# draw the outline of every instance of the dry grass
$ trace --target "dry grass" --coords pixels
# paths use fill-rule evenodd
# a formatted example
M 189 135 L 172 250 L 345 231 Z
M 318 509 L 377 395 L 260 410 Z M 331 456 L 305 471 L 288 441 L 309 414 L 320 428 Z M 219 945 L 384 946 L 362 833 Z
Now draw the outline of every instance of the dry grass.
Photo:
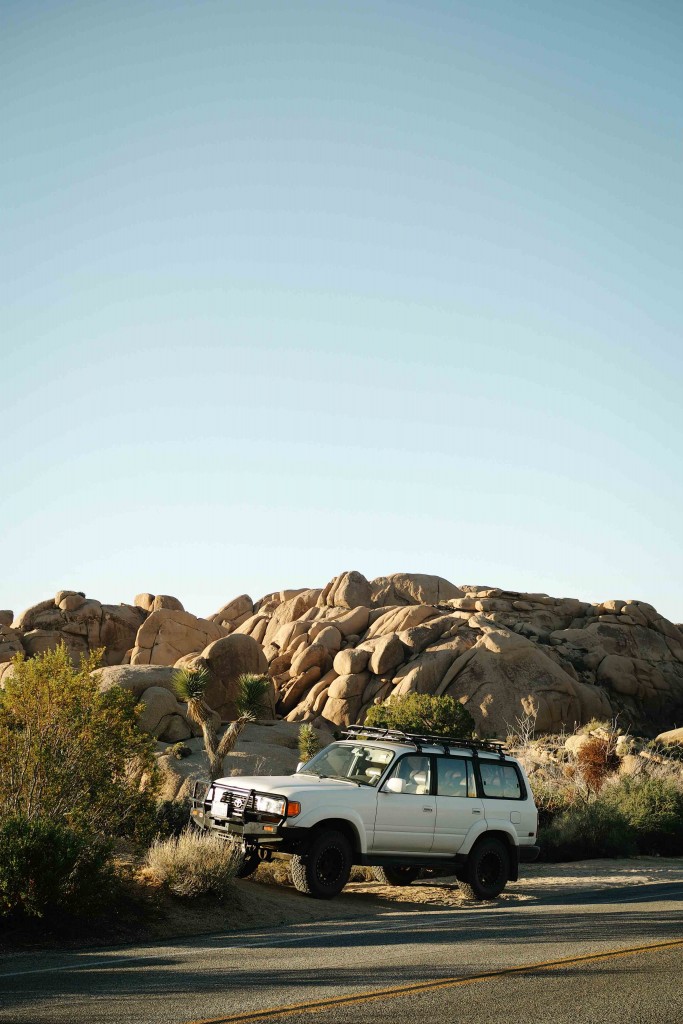
M 251 876 L 252 880 L 266 884 L 292 886 L 290 871 L 290 858 L 276 857 L 270 861 L 262 862 L 253 876 Z M 359 866 L 355 866 L 351 868 L 350 882 L 369 882 L 375 880 L 371 869 Z
M 242 855 L 239 847 L 217 836 L 188 829 L 176 838 L 155 841 L 148 851 L 146 864 L 151 874 L 173 894 L 180 897 L 191 898 L 210 894 L 221 900 L 227 898 L 230 893 L 233 879 L 241 863 Z

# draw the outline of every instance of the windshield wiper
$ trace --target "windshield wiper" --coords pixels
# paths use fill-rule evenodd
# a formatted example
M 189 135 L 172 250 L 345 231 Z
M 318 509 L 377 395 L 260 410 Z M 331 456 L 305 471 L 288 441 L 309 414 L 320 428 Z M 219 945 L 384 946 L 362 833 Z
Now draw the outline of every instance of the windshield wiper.
M 348 784 L 355 785 L 360 785 L 360 783 L 351 780 L 345 777 L 336 775 L 320 775 L 319 778 L 324 779 L 329 779 L 344 782 Z

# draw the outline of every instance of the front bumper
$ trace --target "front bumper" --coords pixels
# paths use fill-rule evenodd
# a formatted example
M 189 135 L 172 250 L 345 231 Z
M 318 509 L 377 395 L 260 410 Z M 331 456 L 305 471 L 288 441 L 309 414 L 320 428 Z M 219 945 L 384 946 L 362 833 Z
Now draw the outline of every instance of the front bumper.
M 272 845 L 274 849 L 289 848 L 296 845 L 295 833 L 303 831 L 286 825 L 286 818 L 255 810 L 254 801 L 255 791 L 246 791 L 224 787 L 217 787 L 227 795 L 216 804 L 216 800 L 205 800 L 207 785 L 198 783 L 195 787 L 190 814 L 192 822 L 201 829 L 210 830 L 215 834 L 236 838 L 246 844 Z M 239 806 L 235 805 L 234 796 L 240 797 Z M 222 813 L 215 813 L 219 806 Z

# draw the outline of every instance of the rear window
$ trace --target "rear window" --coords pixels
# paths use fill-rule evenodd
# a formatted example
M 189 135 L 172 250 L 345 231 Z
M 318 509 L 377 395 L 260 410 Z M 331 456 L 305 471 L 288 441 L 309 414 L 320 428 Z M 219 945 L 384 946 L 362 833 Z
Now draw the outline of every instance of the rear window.
M 520 780 L 515 767 L 510 764 L 488 763 L 480 759 L 480 770 L 484 796 L 489 798 L 508 799 L 522 799 L 523 795 Z

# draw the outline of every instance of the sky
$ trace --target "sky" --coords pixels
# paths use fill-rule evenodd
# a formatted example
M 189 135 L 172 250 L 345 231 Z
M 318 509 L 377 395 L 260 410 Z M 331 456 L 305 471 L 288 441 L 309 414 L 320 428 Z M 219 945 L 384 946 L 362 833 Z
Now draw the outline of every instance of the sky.
M 683 622 L 682 204 L 683 6 L 670 0 L 470 0 L 4 0 L 0 7 L 1 397 L 0 608 L 20 609 L 68 588 L 114 604 L 146 591 L 176 595 L 195 614 L 209 614 L 238 593 L 260 595 L 283 587 L 320 586 L 340 571 L 356 568 L 369 578 L 397 571 L 436 573 L 453 581 L 599 601 L 614 598 L 647 600 L 673 621 Z

